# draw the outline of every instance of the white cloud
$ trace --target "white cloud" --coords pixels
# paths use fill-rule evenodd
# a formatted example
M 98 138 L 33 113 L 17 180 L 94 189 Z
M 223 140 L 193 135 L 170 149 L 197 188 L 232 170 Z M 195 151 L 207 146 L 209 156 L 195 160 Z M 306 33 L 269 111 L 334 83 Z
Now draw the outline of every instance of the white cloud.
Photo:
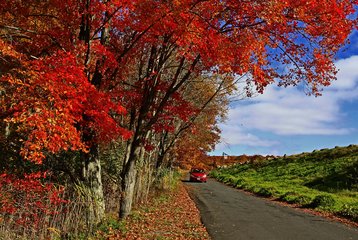
M 305 96 L 304 94 L 293 88 L 281 89 L 271 87 L 266 90 L 272 95 L 268 98 L 264 96 L 252 103 L 247 105 L 240 105 L 235 108 L 230 109 L 228 125 L 235 126 L 238 119 L 245 128 L 267 131 L 279 135 L 313 135 L 311 134 L 328 135 L 343 134 L 348 133 L 349 128 L 339 128 L 335 123 L 339 122 L 343 115 L 340 111 L 337 97 L 327 93 L 324 97 L 317 98 Z
M 222 136 L 222 140 L 220 144 L 215 148 L 219 150 L 220 150 L 224 149 L 227 145 L 231 146 L 232 145 L 244 145 L 252 147 L 270 147 L 280 143 L 279 142 L 271 140 L 265 140 L 258 137 L 250 133 L 243 131 L 241 127 L 240 126 L 230 125 L 223 125 L 222 128 L 223 133 Z
M 344 59 L 337 61 L 336 65 L 339 70 L 337 77 L 338 80 L 333 82 L 329 88 L 331 90 L 350 90 L 353 88 L 357 88 L 358 76 L 358 55 L 357 55 L 346 59 Z
M 269 86 L 263 95 L 242 102 L 230 109 L 227 122 L 222 128 L 223 141 L 230 145 L 243 145 L 268 147 L 278 144 L 278 142 L 260 138 L 250 133 L 254 130 L 258 130 L 272 134 L 289 136 L 290 135 L 318 135 L 327 136 L 348 134 L 355 130 L 349 126 L 345 126 L 343 121 L 346 116 L 341 109 L 344 102 L 358 100 L 358 56 L 353 56 L 349 58 L 340 60 L 335 63 L 340 70 L 337 76 L 338 80 L 333 82 L 331 86 L 325 88 L 321 97 L 306 96 L 303 92 L 293 87 L 283 88 L 279 88 L 275 86 Z

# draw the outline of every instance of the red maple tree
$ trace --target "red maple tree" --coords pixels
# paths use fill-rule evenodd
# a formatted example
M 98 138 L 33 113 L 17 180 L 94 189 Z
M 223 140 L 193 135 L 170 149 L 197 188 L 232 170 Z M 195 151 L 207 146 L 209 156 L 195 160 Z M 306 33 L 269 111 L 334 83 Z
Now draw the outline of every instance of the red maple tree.
M 22 157 L 38 162 L 48 154 L 69 149 L 82 150 L 82 157 L 87 165 L 85 178 L 97 181 L 90 186 L 101 186 L 101 181 L 91 164 L 100 169 L 98 154 L 98 143 L 106 139 L 129 138 L 121 175 L 123 195 L 121 215 L 126 216 L 131 208 L 132 190 L 135 183 L 135 166 L 140 150 L 146 142 L 148 133 L 162 129 L 173 130 L 176 120 L 187 121 L 197 110 L 185 101 L 183 94 L 186 84 L 202 74 L 230 74 L 233 78 L 247 74 L 247 87 L 253 86 L 261 93 L 268 84 L 276 82 L 283 86 L 303 84 L 309 92 L 316 95 L 335 78 L 334 57 L 339 48 L 344 45 L 349 34 L 357 25 L 357 19 L 349 16 L 355 12 L 356 0 L 311 0 L 307 1 L 295 0 L 277 1 L 209 0 L 153 1 L 149 0 L 115 1 L 90 0 L 10 1 L 0 2 L 0 49 L 1 65 L 0 86 L 2 107 L 0 115 L 2 120 L 24 134 L 25 139 L 19 138 Z M 125 108 L 128 113 L 124 118 Z

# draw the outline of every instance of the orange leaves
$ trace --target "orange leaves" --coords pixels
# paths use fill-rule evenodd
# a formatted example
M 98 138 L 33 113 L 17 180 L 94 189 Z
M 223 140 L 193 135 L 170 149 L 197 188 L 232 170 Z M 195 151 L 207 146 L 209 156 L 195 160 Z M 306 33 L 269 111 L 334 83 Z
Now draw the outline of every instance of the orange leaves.
M 195 108 L 175 95 L 190 79 L 204 72 L 227 74 L 234 76 L 247 74 L 260 92 L 271 82 L 280 81 L 281 85 L 295 85 L 305 81 L 313 94 L 317 94 L 322 86 L 328 85 L 336 73 L 333 63 L 334 55 L 344 43 L 348 35 L 357 24 L 357 18 L 349 15 L 355 12 L 356 0 L 290 0 L 280 1 L 274 0 L 262 1 L 224 0 L 198 1 L 187 0 L 175 1 L 105 1 L 95 0 L 86 5 L 85 2 L 70 0 L 51 0 L 39 3 L 35 1 L 2 2 L 0 25 L 6 26 L 1 33 L 12 42 L 0 41 L 0 63 L 1 80 L 0 91 L 6 91 L 6 96 L 1 96 L 2 116 L 9 123 L 18 124 L 18 130 L 27 134 L 24 145 L 29 148 L 22 153 L 29 159 L 34 158 L 39 162 L 45 152 L 57 153 L 62 149 L 85 150 L 87 142 L 83 142 L 83 131 L 92 131 L 93 141 L 105 141 L 121 136 L 126 140 L 132 134 L 117 123 L 126 112 L 122 104 L 134 109 L 134 114 L 141 110 L 151 126 L 172 131 L 175 118 L 187 121 L 195 114 Z M 26 141 L 33 141 L 36 146 L 26 145 Z M 102 42 L 105 31 L 108 36 Z
M 10 57 L 14 59 L 20 59 L 21 55 L 20 53 L 16 52 L 16 50 L 9 44 L 0 39 L 0 55 L 2 58 L 6 57 Z
M 184 187 L 181 185 L 172 192 L 165 192 L 160 196 L 151 200 L 149 203 L 143 204 L 137 209 L 133 213 L 126 221 L 126 232 L 112 231 L 105 237 L 110 240 L 123 239 L 129 240 L 154 239 L 179 239 L 198 240 L 209 239 L 209 235 L 200 220 L 200 214 L 194 203 L 190 198 Z M 103 236 L 103 233 L 97 233 L 102 236 Z
M 43 152 L 45 150 L 54 153 L 66 148 L 79 149 L 84 149 L 85 146 L 80 142 L 80 137 L 73 124 L 79 121 L 81 116 L 78 109 L 71 111 L 68 105 L 78 101 L 67 94 L 72 89 L 77 91 L 79 85 L 76 86 L 75 81 L 81 81 L 77 72 L 81 70 L 75 68 L 76 65 L 71 58 L 56 56 L 57 63 L 53 58 L 42 59 L 30 62 L 25 75 L 15 81 L 7 81 L 14 87 L 6 89 L 8 97 L 7 105 L 9 106 L 9 111 L 15 112 L 5 120 L 18 126 L 17 132 L 27 133 L 27 137 L 20 154 L 26 159 L 37 163 L 41 163 L 45 156 Z M 70 69 L 63 69 L 64 65 L 76 70 L 72 76 Z M 0 80 L 5 84 L 8 78 L 4 77 Z M 45 60 L 47 65 L 43 65 Z

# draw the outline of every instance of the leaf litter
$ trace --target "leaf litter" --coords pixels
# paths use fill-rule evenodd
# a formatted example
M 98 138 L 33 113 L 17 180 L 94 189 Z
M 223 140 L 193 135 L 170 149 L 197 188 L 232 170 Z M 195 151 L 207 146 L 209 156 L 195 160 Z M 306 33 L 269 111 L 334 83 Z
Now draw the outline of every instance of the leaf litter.
M 166 191 L 160 194 L 156 197 L 151 198 L 148 202 L 141 205 L 131 212 L 133 213 L 126 219 L 124 231 L 114 231 L 106 238 L 109 240 L 123 239 L 130 240 L 201 240 L 210 239 L 209 235 L 205 227 L 200 220 L 200 214 L 182 183 L 174 191 Z

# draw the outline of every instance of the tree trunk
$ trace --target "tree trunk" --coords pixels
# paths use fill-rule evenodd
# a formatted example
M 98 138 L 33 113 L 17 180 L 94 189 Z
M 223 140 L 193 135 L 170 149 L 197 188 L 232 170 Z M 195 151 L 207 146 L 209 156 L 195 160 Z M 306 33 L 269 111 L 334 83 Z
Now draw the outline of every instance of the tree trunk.
M 136 180 L 135 191 L 135 195 L 134 197 L 135 201 L 134 203 L 136 204 L 142 200 L 144 195 L 144 189 L 146 181 L 147 181 L 146 176 L 146 166 L 145 155 L 146 151 L 145 151 L 144 147 L 140 147 L 140 152 L 138 162 L 137 161 L 138 168 Z
M 145 170 L 146 168 L 145 174 L 146 176 L 145 187 L 143 190 L 144 201 L 147 202 L 149 193 L 153 183 L 153 170 L 155 170 L 151 167 L 154 165 L 152 162 L 154 158 L 153 159 L 154 155 L 153 152 L 150 152 L 147 157 L 146 159 Z
M 130 214 L 132 207 L 134 191 L 134 189 L 136 182 L 136 174 L 137 172 L 135 166 L 135 161 L 129 161 L 126 173 L 125 172 L 124 177 L 122 180 L 122 195 L 120 205 L 120 209 L 119 216 L 121 219 L 125 218 Z
M 121 195 L 120 204 L 119 217 L 122 219 L 126 218 L 130 214 L 132 207 L 134 195 L 134 189 L 135 189 L 137 173 L 136 164 L 139 152 L 140 151 L 139 142 L 135 140 L 127 144 L 127 149 L 124 164 L 121 175 L 121 191 L 122 191 Z
M 85 181 L 85 187 L 87 188 L 85 192 L 87 195 L 89 211 L 87 220 L 91 225 L 100 223 L 103 219 L 105 215 L 105 204 L 103 191 L 103 187 L 101 173 L 101 166 L 99 156 L 99 150 L 97 144 L 91 147 L 89 152 L 83 154 L 83 161 L 84 165 L 82 171 L 83 176 Z

